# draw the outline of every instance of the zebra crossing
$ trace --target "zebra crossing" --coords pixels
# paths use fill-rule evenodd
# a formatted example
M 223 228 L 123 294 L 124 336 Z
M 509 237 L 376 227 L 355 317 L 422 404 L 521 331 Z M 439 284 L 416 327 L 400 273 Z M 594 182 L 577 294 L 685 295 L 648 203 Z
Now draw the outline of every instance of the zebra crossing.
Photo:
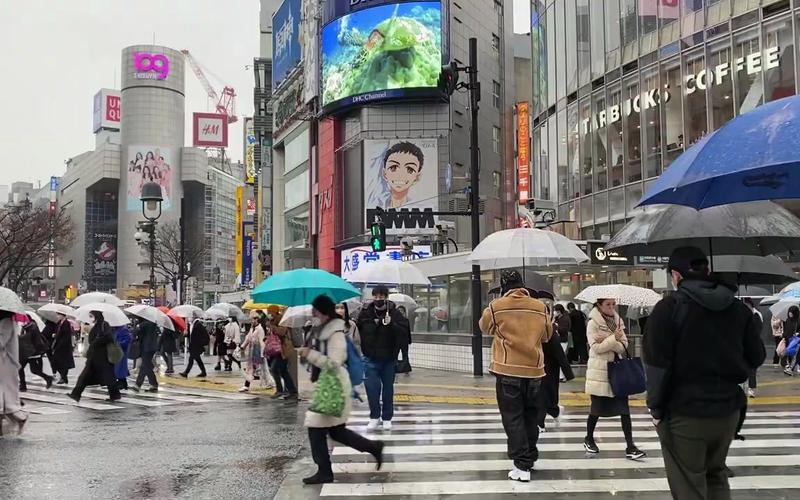
M 183 405 L 204 404 L 218 402 L 243 402 L 255 400 L 257 396 L 245 394 L 238 394 L 161 385 L 158 393 L 123 391 L 123 398 L 118 401 L 108 401 L 108 392 L 98 386 L 88 387 L 84 392 L 78 404 L 67 396 L 74 387 L 70 385 L 54 385 L 47 389 L 41 381 L 30 381 L 27 385 L 27 391 L 19 394 L 25 405 L 25 409 L 28 413 L 36 415 L 61 415 L 71 413 L 79 409 L 97 412 L 117 411 L 133 408 L 157 408 Z
M 506 438 L 497 408 L 432 408 L 428 406 L 401 406 L 396 409 L 392 432 L 367 431 L 368 411 L 360 410 L 352 413 L 348 426 L 356 432 L 385 442 L 385 462 L 381 471 L 376 472 L 372 458 L 334 442 L 332 457 L 336 482 L 321 486 L 318 496 L 326 498 L 455 498 L 504 498 L 527 493 L 547 493 L 550 498 L 598 498 L 612 495 L 619 498 L 670 498 L 658 438 L 648 415 L 643 413 L 632 414 L 635 442 L 649 457 L 635 462 L 624 458 L 625 443 L 618 419 L 601 419 L 594 435 L 601 451 L 599 456 L 587 456 L 582 445 L 585 436 L 586 414 L 578 412 L 563 414 L 557 427 L 548 417 L 548 429 L 539 438 L 539 457 L 530 483 L 511 482 L 505 477 L 512 463 L 506 456 Z M 800 484 L 797 480 L 800 454 L 800 411 L 750 411 L 742 433 L 747 440 L 733 442 L 727 463 L 735 475 L 730 481 L 734 498 L 757 498 L 760 490 L 771 490 L 770 498 L 800 498 Z

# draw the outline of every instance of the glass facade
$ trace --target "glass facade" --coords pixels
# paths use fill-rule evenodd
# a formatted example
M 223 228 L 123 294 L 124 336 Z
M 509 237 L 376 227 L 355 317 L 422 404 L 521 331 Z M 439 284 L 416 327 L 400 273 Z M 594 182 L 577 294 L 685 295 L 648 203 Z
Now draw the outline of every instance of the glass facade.
M 648 0 L 533 0 L 531 8 L 532 73 L 532 152 L 531 189 L 537 199 L 557 201 L 559 218 L 577 222 L 583 239 L 598 238 L 620 228 L 630 217 L 644 190 L 688 147 L 736 116 L 761 104 L 797 93 L 796 37 L 800 36 L 800 0 L 777 2 L 773 0 L 682 0 L 675 2 Z

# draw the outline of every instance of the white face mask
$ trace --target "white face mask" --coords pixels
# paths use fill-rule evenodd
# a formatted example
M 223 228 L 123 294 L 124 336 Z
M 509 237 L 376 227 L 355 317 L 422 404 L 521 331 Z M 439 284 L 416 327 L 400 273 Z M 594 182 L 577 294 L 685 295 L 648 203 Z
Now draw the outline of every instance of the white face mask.
M 316 328 L 321 326 L 323 324 L 322 323 L 321 319 L 317 317 L 313 317 L 311 320 L 311 326 Z

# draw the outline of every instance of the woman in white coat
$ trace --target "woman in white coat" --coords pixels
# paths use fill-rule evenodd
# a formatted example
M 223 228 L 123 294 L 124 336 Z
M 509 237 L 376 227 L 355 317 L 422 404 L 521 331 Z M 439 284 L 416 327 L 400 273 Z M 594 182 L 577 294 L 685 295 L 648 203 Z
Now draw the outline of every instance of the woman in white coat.
M 647 455 L 637 448 L 633 441 L 629 403 L 627 396 L 618 397 L 613 394 L 608 375 L 608 363 L 614 361 L 615 356 L 624 356 L 628 345 L 628 340 L 624 332 L 623 323 L 616 310 L 616 301 L 612 299 L 599 299 L 590 313 L 587 328 L 587 337 L 589 348 L 589 355 L 586 374 L 585 392 L 591 396 L 591 408 L 587 423 L 587 434 L 584 444 L 586 451 L 593 454 L 599 453 L 599 449 L 594 439 L 594 431 L 599 418 L 620 416 L 627 446 L 626 451 L 626 458 L 633 460 L 642 458 Z
M 328 449 L 327 436 L 340 443 L 362 452 L 370 453 L 376 459 L 378 471 L 382 464 L 384 443 L 380 441 L 372 441 L 346 428 L 351 409 L 351 386 L 349 374 L 345 366 L 347 359 L 347 349 L 344 322 L 336 313 L 334 302 L 328 296 L 319 296 L 313 302 L 314 329 L 311 340 L 311 347 L 304 347 L 299 350 L 300 356 L 312 365 L 312 382 L 316 383 L 321 370 L 334 370 L 341 384 L 345 406 L 342 415 L 338 417 L 325 415 L 307 410 L 305 418 L 305 425 L 308 429 L 312 457 L 318 468 L 317 474 L 303 479 L 304 484 L 320 484 L 333 482 L 334 478 Z
M 22 409 L 19 396 L 19 350 L 18 340 L 22 326 L 14 321 L 12 312 L 0 310 L 0 435 L 2 435 L 2 429 L 3 419 L 8 419 L 17 424 L 17 431 L 20 435 L 27 420 L 27 414 Z

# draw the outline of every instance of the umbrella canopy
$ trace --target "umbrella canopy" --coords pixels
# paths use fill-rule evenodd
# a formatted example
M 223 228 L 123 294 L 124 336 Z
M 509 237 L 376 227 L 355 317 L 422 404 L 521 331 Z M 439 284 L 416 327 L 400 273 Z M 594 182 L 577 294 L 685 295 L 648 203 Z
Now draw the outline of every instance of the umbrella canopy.
M 676 205 L 670 205 L 648 208 L 623 227 L 607 244 L 606 248 L 620 250 L 627 254 L 655 256 L 668 256 L 676 248 L 684 246 L 695 246 L 701 248 L 709 255 L 758 255 L 763 256 L 800 249 L 800 220 L 787 210 L 772 202 L 754 202 L 715 207 L 699 211 Z
M 523 266 L 544 267 L 554 265 L 565 265 L 581 263 L 589 260 L 585 253 L 579 249 L 576 244 L 564 236 L 554 232 L 540 229 L 517 228 L 494 232 L 487 236 L 470 254 L 466 260 L 479 265 L 483 268 L 489 270 Z
M 779 300 L 770 306 L 770 312 L 775 316 L 785 321 L 787 317 L 788 310 L 793 306 L 800 306 L 800 293 L 795 293 L 798 291 L 791 291 L 781 295 Z
M 360 296 L 360 292 L 350 284 L 341 278 L 326 271 L 318 269 L 299 269 L 275 274 L 260 284 L 252 293 L 252 299 L 257 302 L 284 304 L 288 306 L 305 305 L 310 304 L 318 295 L 326 295 L 337 303 L 351 298 Z
M 595 303 L 601 299 L 615 299 L 619 305 L 637 308 L 653 307 L 662 299 L 661 295 L 654 291 L 649 289 L 634 286 L 618 284 L 604 285 L 589 286 L 577 295 L 574 299 L 589 303 Z
M 43 331 L 45 327 L 45 323 L 41 317 L 37 314 L 36 313 L 31 311 L 27 311 L 25 314 L 36 324 L 40 331 Z
M 714 273 L 725 282 L 741 285 L 767 285 L 771 284 L 778 285 L 797 280 L 797 277 L 791 267 L 775 256 L 766 257 L 746 255 L 724 255 L 722 256 L 714 257 L 713 264 Z
M 245 311 L 257 310 L 261 310 L 265 311 L 271 308 L 277 307 L 282 310 L 286 309 L 286 306 L 278 304 L 262 303 L 257 303 L 252 300 L 247 300 L 243 305 L 241 309 Z
M 230 317 L 224 310 L 212 307 L 203 312 L 203 317 L 210 320 L 224 320 Z
M 27 312 L 20 298 L 11 290 L 4 287 L 0 287 L 0 310 L 18 314 L 24 314 Z
M 168 316 L 164 312 L 153 306 L 139 304 L 126 308 L 124 311 L 129 314 L 151 322 L 160 327 L 175 331 L 176 328 Z
M 74 317 L 75 313 L 75 309 L 66 305 L 54 303 L 50 303 L 41 307 L 37 310 L 38 314 L 43 318 L 50 321 L 58 321 L 57 315 L 61 314 L 68 317 Z
M 111 294 L 102 292 L 91 292 L 80 295 L 71 302 L 72 306 L 78 308 L 82 307 L 88 304 L 103 303 L 113 305 L 119 307 L 125 305 L 124 301 Z
M 312 318 L 312 305 L 301 305 L 299 306 L 294 306 L 289 308 L 283 313 L 282 318 L 279 324 L 286 327 L 293 328 L 299 328 L 305 325 L 305 323 Z
M 186 331 L 187 325 L 186 320 L 182 317 L 171 312 L 169 308 L 165 306 L 160 306 L 156 308 L 166 314 L 170 319 L 174 325 L 173 331 Z
M 397 306 L 403 306 L 408 311 L 418 308 L 417 302 L 411 297 L 405 294 L 397 293 L 392 293 L 388 295 L 388 300 L 392 301 Z
M 233 304 L 227 303 L 217 303 L 212 305 L 210 309 L 213 309 L 223 311 L 227 317 L 235 317 L 240 320 L 245 318 L 245 314 L 242 309 L 237 306 Z
M 800 198 L 800 97 L 792 96 L 765 104 L 735 118 L 688 149 L 659 177 L 641 200 L 639 205 L 664 204 L 677 204 L 699 209 L 721 205 L 759 200 Z
M 356 283 L 411 285 L 431 285 L 430 280 L 417 268 L 408 262 L 397 260 L 381 260 L 368 266 L 362 266 L 355 272 L 351 276 L 348 281 Z
M 205 313 L 201 308 L 191 305 L 182 305 L 172 308 L 170 311 L 173 315 L 188 319 L 203 318 Z
M 92 311 L 98 311 L 102 313 L 106 322 L 112 327 L 123 326 L 129 324 L 129 319 L 119 307 L 105 303 L 91 303 L 80 307 L 76 310 L 75 315 L 76 319 L 82 323 L 90 323 L 90 315 Z

